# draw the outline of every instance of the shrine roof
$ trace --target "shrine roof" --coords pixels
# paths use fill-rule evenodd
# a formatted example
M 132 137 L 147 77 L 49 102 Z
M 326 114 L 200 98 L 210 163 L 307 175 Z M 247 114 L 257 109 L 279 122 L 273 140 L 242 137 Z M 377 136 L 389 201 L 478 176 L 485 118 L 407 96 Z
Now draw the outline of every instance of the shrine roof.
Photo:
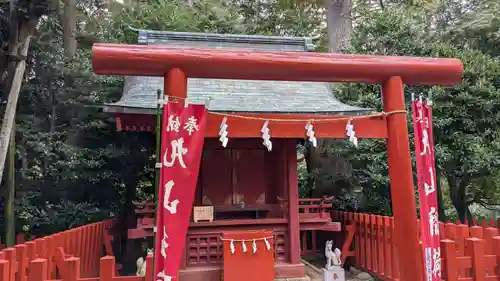
M 210 111 L 252 113 L 310 113 L 340 115 L 362 115 L 371 112 L 372 110 L 344 104 L 335 98 L 328 83 L 318 82 L 270 81 L 215 79 L 188 78 L 188 97 L 189 103 L 198 104 L 207 104 Z M 305 52 L 314 50 L 312 38 L 304 37 L 289 37 L 221 34 L 138 30 L 138 44 L 164 44 L 174 48 L 225 48 L 251 50 Z M 119 101 L 106 105 L 105 111 L 117 113 L 148 114 L 155 114 L 157 99 L 157 90 L 163 90 L 163 77 L 130 76 L 125 78 L 125 83 L 122 96 Z M 203 67 L 218 67 L 216 66 L 199 66 Z

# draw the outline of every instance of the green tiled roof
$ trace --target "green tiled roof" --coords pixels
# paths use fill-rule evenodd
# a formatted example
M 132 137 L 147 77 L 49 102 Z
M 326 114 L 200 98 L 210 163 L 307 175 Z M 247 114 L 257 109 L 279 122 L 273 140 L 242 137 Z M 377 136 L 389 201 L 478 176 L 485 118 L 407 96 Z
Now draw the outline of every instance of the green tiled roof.
M 208 110 L 224 112 L 289 113 L 309 113 L 358 115 L 367 113 L 372 110 L 347 105 L 340 102 L 334 97 L 327 83 L 315 82 L 260 81 L 246 80 L 205 79 L 188 79 L 188 99 L 190 103 L 208 104 Z M 302 52 L 314 50 L 311 38 L 293 37 L 259 36 L 177 32 L 166 32 L 138 30 L 138 43 L 143 44 L 164 44 L 170 47 L 209 48 L 238 48 L 252 50 L 264 50 Z M 144 114 L 154 114 L 156 107 L 156 93 L 158 89 L 163 89 L 163 77 L 126 77 L 122 97 L 118 102 L 107 105 L 105 110 L 109 112 L 126 112 Z M 217 67 L 207 65 L 199 67 Z

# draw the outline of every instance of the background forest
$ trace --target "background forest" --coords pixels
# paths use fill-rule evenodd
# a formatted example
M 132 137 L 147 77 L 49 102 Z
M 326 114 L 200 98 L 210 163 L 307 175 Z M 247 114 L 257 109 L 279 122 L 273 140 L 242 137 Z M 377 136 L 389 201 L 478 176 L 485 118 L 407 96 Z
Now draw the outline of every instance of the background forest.
M 1 54 L 0 95 L 4 112 L 17 62 L 27 60 L 14 122 L 15 146 L 8 155 L 0 191 L 3 199 L 0 205 L 5 214 L 0 222 L 2 237 L 5 221 L 15 221 L 16 231 L 43 235 L 119 214 L 127 209 L 127 202 L 134 198 L 144 198 L 153 192 L 154 136 L 148 133 L 131 133 L 117 132 L 113 117 L 101 111 L 101 104 L 116 101 L 120 96 L 123 84 L 123 78 L 92 75 L 90 59 L 91 45 L 96 42 L 136 43 L 137 34 L 130 27 L 160 30 L 302 36 L 313 36 L 318 51 L 392 55 L 459 57 L 465 65 L 463 83 L 455 87 L 406 87 L 407 101 L 411 94 L 431 96 L 434 103 L 433 119 L 440 192 L 440 219 L 465 219 L 472 215 L 495 216 L 500 188 L 500 16 L 500 2 L 496 0 L 295 0 L 136 0 L 114 1 L 110 0 L 52 1 L 0 0 Z M 300 196 L 336 195 L 337 208 L 379 214 L 391 214 L 391 205 L 385 140 L 363 140 L 356 149 L 345 140 L 322 141 L 317 149 L 300 146 L 298 154 L 306 160 L 300 164 Z M 381 110 L 380 88 L 372 85 L 350 84 L 335 84 L 332 88 L 336 97 L 345 103 Z M 30 36 L 27 57 L 22 56 L 19 43 Z

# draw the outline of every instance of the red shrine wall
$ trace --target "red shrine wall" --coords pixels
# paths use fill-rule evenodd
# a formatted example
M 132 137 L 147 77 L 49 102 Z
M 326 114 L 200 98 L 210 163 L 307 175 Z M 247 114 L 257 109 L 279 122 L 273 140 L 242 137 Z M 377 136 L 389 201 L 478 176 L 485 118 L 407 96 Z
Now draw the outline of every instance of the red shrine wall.
M 260 231 L 265 230 L 273 232 L 272 246 L 274 253 L 276 278 L 299 278 L 305 276 L 304 267 L 300 262 L 298 208 L 282 208 L 277 196 L 288 201 L 290 184 L 294 185 L 291 192 L 296 193 L 297 177 L 296 171 L 297 167 L 295 143 L 293 139 L 272 138 L 273 148 L 270 153 L 263 145 L 261 138 L 245 139 L 230 139 L 227 148 L 223 147 L 217 138 L 206 138 L 205 141 L 194 205 L 213 205 L 217 214 L 217 205 L 227 210 L 224 206 L 236 204 L 243 200 L 246 206 L 252 209 L 252 205 L 263 209 L 270 210 L 265 217 L 229 219 L 225 218 L 215 218 L 213 222 L 204 221 L 191 223 L 188 232 L 185 250 L 180 273 L 180 281 L 220 281 L 223 273 L 223 244 L 220 238 L 225 232 L 240 231 Z M 292 218 L 290 210 L 297 213 Z
M 285 143 L 286 139 L 273 139 L 273 149 L 270 153 L 262 144 L 260 139 L 231 139 L 225 149 L 217 139 L 207 138 L 204 147 L 195 199 L 195 205 L 211 205 L 215 206 L 239 204 L 243 203 L 247 205 L 278 204 L 277 197 L 286 198 L 288 182 Z

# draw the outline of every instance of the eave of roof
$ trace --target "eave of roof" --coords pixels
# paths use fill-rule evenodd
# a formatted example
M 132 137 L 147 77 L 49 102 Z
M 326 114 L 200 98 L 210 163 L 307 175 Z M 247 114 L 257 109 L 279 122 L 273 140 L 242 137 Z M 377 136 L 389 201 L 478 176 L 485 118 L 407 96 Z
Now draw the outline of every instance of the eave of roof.
M 330 88 L 327 83 L 301 82 L 268 81 L 201 79 L 189 79 L 188 86 L 188 97 L 190 103 L 206 103 L 210 111 L 232 113 L 270 113 L 293 114 L 360 115 L 369 114 L 373 110 L 346 105 L 335 99 Z M 292 51 L 299 52 L 310 51 L 314 50 L 313 38 L 307 37 L 287 37 L 204 33 L 155 31 L 138 29 L 138 43 L 152 45 L 163 44 L 176 48 L 182 48 L 186 46 L 190 48 L 204 48 L 207 44 L 211 48 L 219 49 L 224 48 L 235 48 L 253 50 Z M 158 89 L 163 90 L 163 79 L 159 77 L 126 77 L 122 98 L 116 103 L 106 104 L 104 111 L 119 114 L 156 114 L 156 94 Z

